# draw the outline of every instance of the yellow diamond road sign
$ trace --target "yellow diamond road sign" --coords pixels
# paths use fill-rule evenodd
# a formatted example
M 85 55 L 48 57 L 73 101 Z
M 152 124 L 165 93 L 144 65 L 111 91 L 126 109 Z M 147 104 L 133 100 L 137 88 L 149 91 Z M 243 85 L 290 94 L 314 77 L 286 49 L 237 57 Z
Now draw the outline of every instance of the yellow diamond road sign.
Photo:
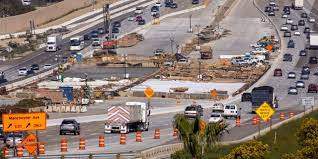
M 265 121 L 267 121 L 275 112 L 273 109 L 268 103 L 264 102 L 256 111 L 256 112 L 259 116 L 261 118 Z

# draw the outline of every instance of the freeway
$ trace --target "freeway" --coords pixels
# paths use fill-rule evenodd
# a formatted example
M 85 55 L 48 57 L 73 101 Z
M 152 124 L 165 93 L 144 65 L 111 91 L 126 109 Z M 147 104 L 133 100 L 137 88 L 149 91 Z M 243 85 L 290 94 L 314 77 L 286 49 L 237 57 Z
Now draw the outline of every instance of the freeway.
M 97 148 L 97 140 L 98 136 L 102 134 L 104 129 L 102 119 L 98 121 L 87 123 L 85 122 L 81 125 L 86 127 L 82 129 L 82 133 L 85 137 L 87 146 L 90 152 L 97 151 L 119 152 L 123 151 L 128 150 L 132 151 L 139 150 L 149 147 L 162 144 L 169 141 L 173 139 L 172 134 L 171 122 L 173 116 L 176 112 L 173 110 L 183 110 L 185 106 L 190 104 L 192 102 L 188 100 L 183 100 L 179 107 L 173 107 L 173 102 L 176 100 L 171 100 L 170 103 L 163 104 L 163 100 L 158 99 L 159 103 L 152 104 L 158 109 L 163 108 L 159 105 L 169 105 L 172 113 L 155 115 L 151 119 L 151 127 L 148 132 L 143 133 L 144 143 L 134 143 L 134 134 L 129 134 L 128 141 L 127 145 L 119 145 L 118 136 L 119 135 L 115 134 L 107 135 L 106 137 L 109 147 L 106 147 L 106 150 Z M 242 19 L 246 19 L 250 20 L 254 18 L 255 20 L 262 16 L 253 6 L 252 1 L 240 0 L 233 8 L 228 17 L 236 16 L 240 12 L 245 12 L 245 14 L 239 14 L 242 15 Z M 54 126 L 45 131 L 40 134 L 40 139 L 47 140 L 48 142 L 47 148 L 51 150 L 49 153 L 53 154 L 58 153 L 59 145 L 59 140 L 60 136 L 56 137 L 56 132 L 58 132 L 58 127 Z M 234 103 L 237 104 L 243 108 L 242 115 L 242 122 L 247 122 L 253 115 L 249 113 L 250 111 L 248 104 L 244 103 L 241 103 L 236 100 Z M 208 108 L 214 103 L 212 101 L 202 100 L 195 101 L 200 104 L 206 108 L 204 114 L 204 118 L 208 119 L 211 109 Z M 64 136 L 69 140 L 72 151 L 80 152 L 85 153 L 82 151 L 76 151 L 78 144 L 79 137 L 69 136 Z M 152 139 L 155 128 L 160 128 L 162 136 L 162 139 L 156 141 Z M 255 42 L 253 38 L 252 40 L 245 40 L 242 45 L 249 46 L 249 44 Z M 244 137 L 247 134 L 242 134 L 234 132 L 229 135 L 233 134 L 238 135 L 236 138 Z M 228 122 L 232 128 L 234 125 L 235 121 L 230 119 Z M 247 16 L 248 12 L 252 13 L 250 18 Z M 98 113 L 102 115 L 102 110 L 99 109 Z M 121 99 L 114 99 L 117 101 L 124 101 Z M 263 27 L 270 27 L 264 24 Z M 267 28 L 268 31 L 271 28 Z M 169 22 L 169 18 L 167 21 Z M 90 109 L 94 109 L 93 107 Z M 203 14 L 200 15 L 204 16 Z
M 69 42 L 69 38 L 65 38 L 67 39 L 63 39 L 63 45 L 62 49 L 56 52 L 52 53 L 45 52 L 44 49 L 41 49 L 32 53 L 28 56 L 24 58 L 16 60 L 1 64 L 1 65 L 5 65 L 6 69 L 0 71 L 4 71 L 9 82 L 20 78 L 17 73 L 17 69 L 21 68 L 22 67 L 28 67 L 33 64 L 35 63 L 40 65 L 41 69 L 44 64 L 51 64 L 53 65 L 62 62 L 62 58 L 65 57 L 69 57 L 72 51 L 68 51 L 69 45 L 68 40 Z M 127 18 L 128 17 L 132 15 L 132 13 L 128 13 L 120 16 L 114 19 L 111 20 L 114 21 L 121 21 L 122 23 L 122 27 L 121 27 L 119 35 L 121 35 L 131 31 L 139 27 L 135 22 L 128 21 Z M 175 1 L 177 2 L 179 7 L 176 11 L 184 9 L 185 9 L 192 6 L 191 2 L 187 2 L 179 0 L 180 1 Z M 152 18 L 150 15 L 150 7 L 152 6 L 147 6 L 149 7 L 146 7 L 142 16 L 145 18 L 146 22 L 151 22 Z M 83 35 L 90 32 L 90 31 L 95 30 L 102 27 L 104 23 L 100 23 L 100 24 L 86 30 L 82 31 L 75 35 Z M 175 11 L 174 9 L 173 9 L 162 7 L 160 13 L 161 11 L 161 16 Z M 86 47 L 90 45 L 91 41 L 87 41 L 89 42 L 86 42 Z M 57 54 L 58 55 L 58 59 L 56 62 L 55 58 Z M 86 49 L 89 50 L 93 50 L 90 47 Z M 141 4 L 139 4 L 135 6 L 139 6 Z

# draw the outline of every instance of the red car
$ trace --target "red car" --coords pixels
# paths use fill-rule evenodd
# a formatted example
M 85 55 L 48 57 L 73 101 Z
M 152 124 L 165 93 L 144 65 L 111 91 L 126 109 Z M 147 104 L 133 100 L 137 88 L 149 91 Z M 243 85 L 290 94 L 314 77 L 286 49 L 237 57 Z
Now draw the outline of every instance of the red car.
M 136 20 L 135 18 L 136 22 L 137 22 L 141 21 L 143 19 L 142 16 L 136 16 Z
M 309 84 L 308 89 L 308 91 L 306 92 L 311 93 L 318 93 L 318 86 L 315 84 Z
M 275 77 L 282 76 L 282 70 L 280 69 L 275 69 L 274 71 L 274 75 Z

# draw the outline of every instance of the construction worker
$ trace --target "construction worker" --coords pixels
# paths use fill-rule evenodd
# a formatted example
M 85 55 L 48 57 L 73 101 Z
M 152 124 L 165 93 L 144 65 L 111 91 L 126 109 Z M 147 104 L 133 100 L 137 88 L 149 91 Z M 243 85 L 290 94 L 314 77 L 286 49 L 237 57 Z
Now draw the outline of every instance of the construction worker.
M 278 99 L 276 95 L 274 98 L 274 105 L 273 103 L 274 107 L 274 108 L 278 108 L 279 104 L 278 106 Z

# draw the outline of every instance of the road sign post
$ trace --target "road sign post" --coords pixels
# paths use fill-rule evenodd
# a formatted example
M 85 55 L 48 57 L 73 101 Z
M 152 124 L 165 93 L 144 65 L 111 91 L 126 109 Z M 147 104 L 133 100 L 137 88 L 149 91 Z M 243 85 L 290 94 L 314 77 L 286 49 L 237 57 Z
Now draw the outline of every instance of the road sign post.
M 217 96 L 218 96 L 217 90 L 215 89 L 211 90 L 210 91 L 210 95 L 215 102 Z
M 305 115 L 306 107 L 311 107 L 311 108 L 313 112 L 314 101 L 314 97 L 301 97 L 301 101 L 304 108 L 304 113 Z
M 154 94 L 154 92 L 152 88 L 151 87 L 147 87 L 144 91 L 145 96 L 147 97 L 148 107 L 150 107 L 150 101 Z
M 271 117 L 275 112 L 273 108 L 266 102 L 264 102 L 256 111 L 256 112 L 260 118 L 264 121 L 266 121 L 270 120 L 270 128 L 271 130 L 271 126 L 272 122 Z M 261 130 L 260 122 L 258 122 L 259 135 L 260 137 L 260 128 Z

